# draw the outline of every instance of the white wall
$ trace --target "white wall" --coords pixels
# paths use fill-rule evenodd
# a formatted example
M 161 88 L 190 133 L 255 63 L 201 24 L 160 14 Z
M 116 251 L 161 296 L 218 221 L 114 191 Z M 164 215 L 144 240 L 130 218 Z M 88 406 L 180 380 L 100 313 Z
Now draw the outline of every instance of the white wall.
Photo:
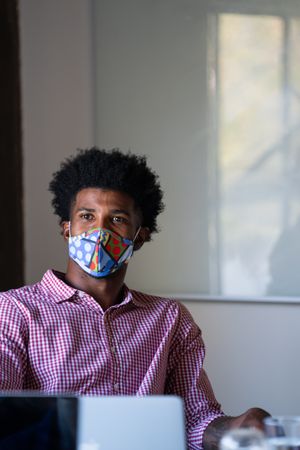
M 118 1 L 114 0 L 98 1 L 102 22 L 96 49 L 104 59 L 97 59 L 96 72 L 99 82 L 97 91 L 93 89 L 93 72 L 91 20 L 89 1 L 75 0 L 21 0 L 21 38 L 25 183 L 26 271 L 27 282 L 37 281 L 45 269 L 52 266 L 61 269 L 65 266 L 66 252 L 50 209 L 47 188 L 51 173 L 57 169 L 59 162 L 76 148 L 90 146 L 94 139 L 94 114 L 93 95 L 101 102 L 96 114 L 97 129 L 95 140 L 99 145 L 129 147 L 134 151 L 148 154 L 150 163 L 159 173 L 166 192 L 167 211 L 161 218 L 162 234 L 144 248 L 131 264 L 128 283 L 136 287 L 142 279 L 145 290 L 151 288 L 152 280 L 157 278 L 167 292 L 173 290 L 174 286 L 163 286 L 165 273 L 168 269 L 166 261 L 157 261 L 155 249 L 164 244 L 166 236 L 172 228 L 189 230 L 189 221 L 198 221 L 199 229 L 205 229 L 200 213 L 205 204 L 194 204 L 187 195 L 190 190 L 184 181 L 189 180 L 194 188 L 198 189 L 198 179 L 194 180 L 190 175 L 194 165 L 202 166 L 197 151 L 198 146 L 206 142 L 205 128 L 199 129 L 201 114 L 195 106 L 201 99 L 201 94 L 192 90 L 191 85 L 204 76 L 200 65 L 190 74 L 173 63 L 178 55 L 190 63 L 190 54 L 186 53 L 185 30 L 196 31 L 193 52 L 197 51 L 200 17 L 191 16 L 189 8 L 191 1 L 184 3 L 186 22 L 171 30 L 170 34 L 164 37 L 163 32 L 164 23 L 169 13 L 176 14 L 175 1 L 151 2 L 144 0 Z M 254 404 L 263 406 L 274 413 L 300 413 L 300 396 L 297 382 L 300 374 L 300 359 L 297 351 L 300 340 L 299 305 L 243 304 L 230 303 L 188 302 L 188 306 L 202 329 L 207 346 L 206 366 L 217 395 L 227 413 L 236 414 Z M 167 45 L 175 40 L 176 44 L 174 54 L 165 59 L 155 59 L 152 45 Z M 156 8 L 160 15 L 160 29 L 151 29 L 151 20 Z M 199 279 L 192 268 L 190 274 L 191 279 L 183 282 L 197 287 Z M 175 203 L 172 199 L 171 191 L 176 184 L 181 194 Z M 176 272 L 173 276 L 176 291 L 180 279 Z M 126 53 L 118 46 L 123 37 Z M 142 93 L 138 99 L 133 94 L 137 88 Z M 206 267 L 198 272 L 206 279 Z M 160 97 L 162 101 L 158 110 L 155 105 Z M 180 76 L 176 80 L 171 78 L 173 72 Z M 168 240 L 168 253 L 174 254 Z M 205 249 L 204 237 L 199 250 Z M 138 71 L 132 80 L 132 68 Z M 140 40 L 134 36 L 138 31 Z M 137 53 L 138 63 L 133 59 Z M 145 80 L 147 89 L 142 88 Z
M 299 305 L 251 304 L 195 302 L 186 302 L 187 306 L 202 330 L 207 349 L 206 367 L 217 397 L 222 404 L 227 414 L 238 414 L 251 405 L 255 405 L 265 408 L 273 414 L 300 414 L 300 396 L 298 386 L 300 370 L 300 361 L 298 356 L 300 336 L 299 327 Z
M 92 91 L 91 41 L 91 19 L 89 3 L 81 0 L 20 0 L 22 101 L 24 172 L 24 184 L 25 196 L 24 200 L 25 222 L 25 275 L 28 283 L 36 281 L 49 266 L 64 269 L 66 259 L 64 247 L 58 226 L 58 219 L 53 215 L 50 206 L 51 199 L 47 189 L 52 173 L 57 170 L 62 159 L 74 152 L 76 148 L 90 146 L 93 140 Z

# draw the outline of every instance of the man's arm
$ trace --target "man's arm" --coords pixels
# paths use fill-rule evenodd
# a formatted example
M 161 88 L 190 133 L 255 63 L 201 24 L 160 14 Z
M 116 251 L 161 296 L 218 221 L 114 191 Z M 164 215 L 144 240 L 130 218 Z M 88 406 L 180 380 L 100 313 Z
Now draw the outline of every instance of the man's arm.
M 26 343 L 28 339 L 26 321 L 23 315 L 15 304 L 14 299 L 10 298 L 3 294 L 0 297 L 0 390 L 21 390 L 23 387 L 24 380 L 27 364 L 27 352 Z
M 235 428 L 248 427 L 255 427 L 263 430 L 263 419 L 271 414 L 260 408 L 251 408 L 244 413 L 239 416 L 235 417 L 230 417 L 226 416 L 217 418 L 209 424 L 204 432 L 203 437 L 203 450 L 218 450 L 220 440 L 225 433 L 230 430 Z
M 215 398 L 211 385 L 203 368 L 203 364 L 205 351 L 200 331 L 193 321 L 186 308 L 181 307 L 182 318 L 181 327 L 185 332 L 182 341 L 178 342 L 173 352 L 169 358 L 169 365 L 172 369 L 167 378 L 166 389 L 166 393 L 179 395 L 184 399 L 186 419 L 188 448 L 204 448 L 204 450 L 214 450 L 218 449 L 219 442 L 222 436 L 230 429 L 244 427 L 256 427 L 262 429 L 262 424 L 263 418 L 269 415 L 266 411 L 258 408 L 251 408 L 242 415 L 235 417 L 225 416 Z
M 215 398 L 214 393 L 206 373 L 203 367 L 205 353 L 205 349 L 200 330 L 185 307 L 181 305 L 179 311 L 180 319 L 175 337 L 175 342 L 169 354 L 167 375 L 165 389 L 165 394 L 172 394 L 180 396 L 184 400 L 185 408 L 185 416 L 187 440 L 187 449 L 202 449 L 203 443 L 203 432 L 212 421 L 224 416 L 220 405 Z

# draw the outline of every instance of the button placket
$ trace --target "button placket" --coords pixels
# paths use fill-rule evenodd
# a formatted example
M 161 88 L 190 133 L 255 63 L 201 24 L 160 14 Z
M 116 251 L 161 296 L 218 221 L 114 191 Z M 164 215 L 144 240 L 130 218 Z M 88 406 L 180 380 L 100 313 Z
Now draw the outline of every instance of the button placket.
M 120 393 L 121 386 L 119 378 L 120 378 L 120 364 L 118 352 L 118 344 L 117 340 L 114 336 L 112 322 L 113 324 L 113 317 L 114 315 L 112 310 L 110 314 L 106 312 L 106 318 L 107 332 L 109 348 L 111 356 L 111 388 L 113 393 Z

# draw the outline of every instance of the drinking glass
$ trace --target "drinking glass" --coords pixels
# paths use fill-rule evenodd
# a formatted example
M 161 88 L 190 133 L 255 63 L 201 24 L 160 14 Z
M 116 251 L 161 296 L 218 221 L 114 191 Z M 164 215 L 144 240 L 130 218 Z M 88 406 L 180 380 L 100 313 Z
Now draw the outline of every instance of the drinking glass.
M 268 417 L 264 419 L 264 426 L 265 434 L 267 445 L 269 450 L 300 450 L 300 416 L 275 416 L 273 417 Z
M 228 431 L 222 438 L 219 445 L 220 450 L 266 450 L 266 444 L 265 439 L 263 433 L 259 430 L 255 428 L 239 428 Z

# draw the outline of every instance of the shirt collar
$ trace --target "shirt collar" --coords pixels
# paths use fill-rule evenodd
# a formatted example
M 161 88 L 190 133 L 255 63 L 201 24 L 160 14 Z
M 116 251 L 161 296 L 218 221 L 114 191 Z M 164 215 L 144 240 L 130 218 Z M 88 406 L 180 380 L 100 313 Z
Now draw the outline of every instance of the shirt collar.
M 129 288 L 124 284 L 123 296 L 123 300 L 120 304 L 124 305 L 125 304 L 132 302 L 135 305 L 139 307 L 141 307 L 145 306 L 143 302 L 139 301 L 137 297 L 134 295 L 134 291 L 129 290 Z M 118 306 L 117 304 L 116 306 Z
M 48 270 L 44 275 L 41 281 L 42 286 L 50 293 L 55 302 L 59 303 L 71 299 L 79 291 L 65 283 L 64 278 L 65 280 L 65 274 L 61 272 L 52 270 Z
M 50 293 L 55 302 L 59 303 L 65 301 L 69 300 L 78 294 L 79 290 L 72 287 L 65 283 L 65 274 L 61 272 L 52 270 L 48 270 L 44 275 L 41 281 L 42 286 Z M 143 302 L 139 301 L 132 291 L 124 284 L 123 295 L 123 299 L 121 303 L 114 306 L 117 307 L 131 302 L 139 307 L 145 306 Z

